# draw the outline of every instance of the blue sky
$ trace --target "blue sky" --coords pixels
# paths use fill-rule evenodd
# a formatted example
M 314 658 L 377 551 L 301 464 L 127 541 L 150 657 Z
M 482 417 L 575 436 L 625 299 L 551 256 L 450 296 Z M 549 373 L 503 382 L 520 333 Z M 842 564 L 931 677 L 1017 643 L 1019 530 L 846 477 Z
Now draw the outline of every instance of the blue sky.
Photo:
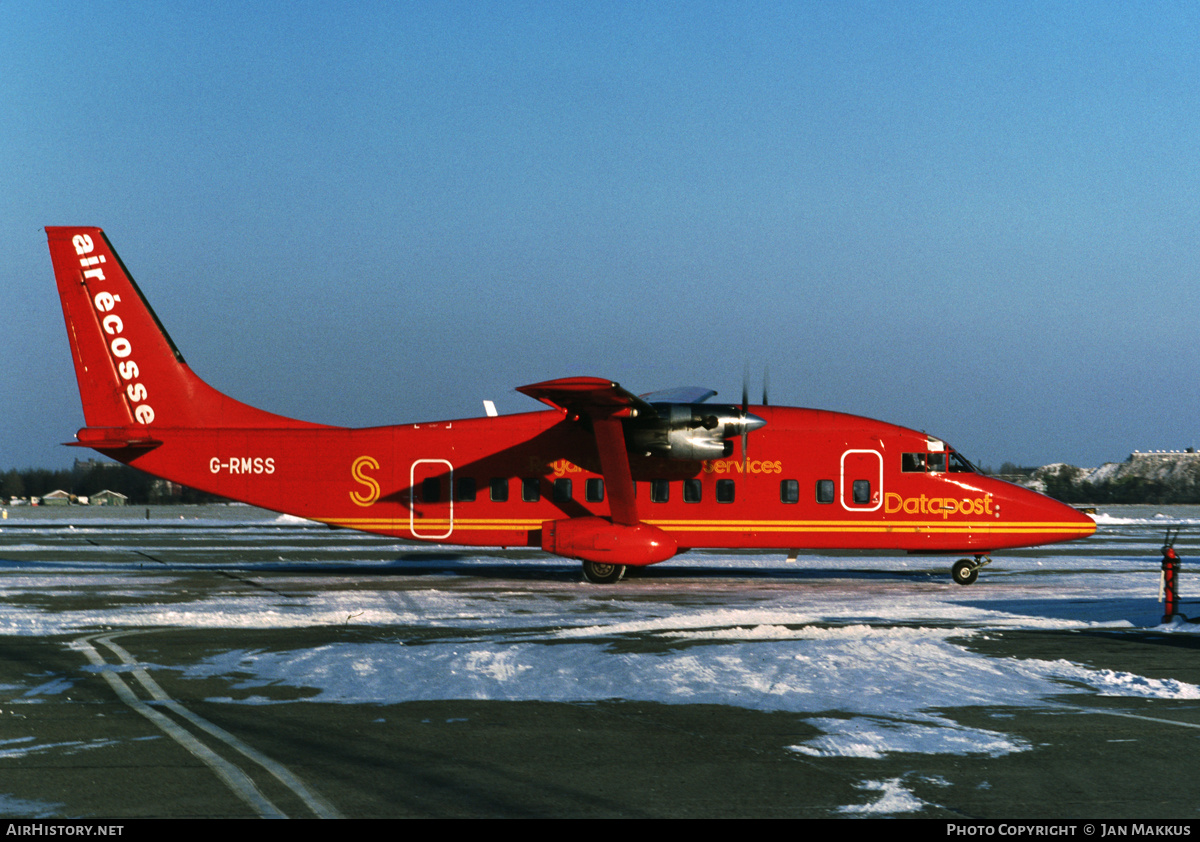
M 931 431 L 980 464 L 1070 462 L 1087 466 L 1124 458 L 1131 450 L 1200 447 L 1195 330 L 1200 293 L 1200 7 L 1185 3 L 568 3 L 240 3 L 168 4 L 7 2 L 0 45 L 0 243 L 12 262 L 3 285 L 7 319 L 0 468 L 67 465 L 80 451 L 61 447 L 83 423 L 42 226 L 84 224 L 103 227 L 195 371 L 242 401 L 313 421 L 361 426 L 479 415 L 485 397 L 506 413 L 538 408 L 512 388 L 554 376 L 609 376 L 634 391 L 707 384 L 735 402 L 748 364 L 754 392 L 769 365 L 772 403 L 845 410 Z

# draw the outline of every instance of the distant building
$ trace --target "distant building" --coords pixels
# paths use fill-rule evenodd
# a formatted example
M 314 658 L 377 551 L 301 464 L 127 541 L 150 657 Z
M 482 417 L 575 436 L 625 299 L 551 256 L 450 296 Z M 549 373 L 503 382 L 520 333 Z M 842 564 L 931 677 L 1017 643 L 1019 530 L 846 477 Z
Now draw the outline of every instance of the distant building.
M 122 463 L 106 460 L 102 460 L 94 458 L 84 459 L 75 458 L 72 470 L 76 473 L 86 473 L 94 469 L 104 469 L 121 467 Z
M 118 492 L 107 489 L 90 495 L 90 504 L 98 506 L 122 506 L 126 505 L 128 501 L 128 497 Z
M 63 506 L 70 505 L 71 501 L 71 495 L 67 492 L 61 489 L 50 492 L 42 497 L 42 505 L 58 505 Z

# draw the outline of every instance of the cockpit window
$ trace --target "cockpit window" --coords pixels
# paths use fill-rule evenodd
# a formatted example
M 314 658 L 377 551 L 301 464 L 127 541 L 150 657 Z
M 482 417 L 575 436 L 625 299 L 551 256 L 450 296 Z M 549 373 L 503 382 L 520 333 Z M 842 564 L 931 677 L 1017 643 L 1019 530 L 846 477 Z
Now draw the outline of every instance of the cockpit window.
M 939 473 L 947 471 L 947 456 L 950 472 L 973 473 L 979 472 L 967 459 L 956 451 L 924 453 L 920 452 L 902 453 L 902 472 L 911 473 L 931 472 Z
M 950 472 L 974 473 L 978 472 L 972 464 L 967 459 L 957 452 L 950 452 Z

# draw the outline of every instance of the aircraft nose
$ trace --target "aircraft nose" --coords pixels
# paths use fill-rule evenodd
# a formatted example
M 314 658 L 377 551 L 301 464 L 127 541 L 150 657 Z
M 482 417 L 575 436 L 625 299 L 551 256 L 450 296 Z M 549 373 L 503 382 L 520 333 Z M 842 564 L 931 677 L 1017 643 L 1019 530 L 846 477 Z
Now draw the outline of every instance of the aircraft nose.
M 1087 529 L 1086 535 L 1081 537 L 1087 537 L 1095 533 L 1097 528 L 1097 523 L 1094 518 L 1087 514 L 1073 509 L 1073 510 Z
M 1096 520 L 1089 515 L 1069 505 L 1055 501 L 1057 505 L 1054 516 L 1063 523 L 1074 538 L 1085 538 L 1094 534 L 1097 528 Z

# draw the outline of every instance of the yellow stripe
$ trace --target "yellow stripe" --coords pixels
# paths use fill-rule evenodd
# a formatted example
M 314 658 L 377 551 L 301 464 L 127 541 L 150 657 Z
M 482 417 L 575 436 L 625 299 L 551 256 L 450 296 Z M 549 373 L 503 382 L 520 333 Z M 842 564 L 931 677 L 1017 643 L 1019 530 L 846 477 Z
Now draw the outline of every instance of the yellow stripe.
M 544 519 L 526 520 L 501 520 L 461 519 L 455 518 L 453 522 L 455 528 L 464 528 L 487 529 L 491 528 L 510 529 L 540 529 Z M 382 526 L 408 526 L 411 521 L 407 518 L 333 518 L 315 517 L 311 519 L 323 523 L 349 527 Z M 450 519 L 421 518 L 413 523 L 418 526 L 441 527 L 450 525 Z
M 887 533 L 892 532 L 946 534 L 978 533 L 994 535 L 1010 534 L 1069 533 L 1084 536 L 1091 535 L 1095 529 L 1088 525 L 1071 522 L 919 521 L 842 521 L 832 520 L 810 521 L 744 520 L 646 520 L 645 522 L 668 531 L 727 532 L 745 531 L 811 533 L 828 532 L 851 533 Z M 473 531 L 502 530 L 532 530 L 541 528 L 544 519 L 484 519 L 454 518 L 453 523 L 454 530 Z M 411 522 L 406 518 L 313 518 L 320 522 L 352 528 L 408 528 Z M 415 525 L 425 529 L 438 529 L 451 527 L 449 518 L 428 518 L 417 521 Z
M 812 527 L 841 529 L 867 525 L 886 526 L 919 527 L 929 528 L 951 526 L 974 529 L 1021 528 L 1079 531 L 1084 530 L 1091 531 L 1090 525 L 1073 522 L 1013 522 L 992 520 L 978 521 L 960 521 L 943 519 L 924 521 L 895 520 L 890 521 L 807 520 L 648 520 L 644 521 L 661 527 L 682 526 L 692 528 L 710 526 L 737 528 L 759 528 L 765 525 L 773 525 L 791 527 Z

